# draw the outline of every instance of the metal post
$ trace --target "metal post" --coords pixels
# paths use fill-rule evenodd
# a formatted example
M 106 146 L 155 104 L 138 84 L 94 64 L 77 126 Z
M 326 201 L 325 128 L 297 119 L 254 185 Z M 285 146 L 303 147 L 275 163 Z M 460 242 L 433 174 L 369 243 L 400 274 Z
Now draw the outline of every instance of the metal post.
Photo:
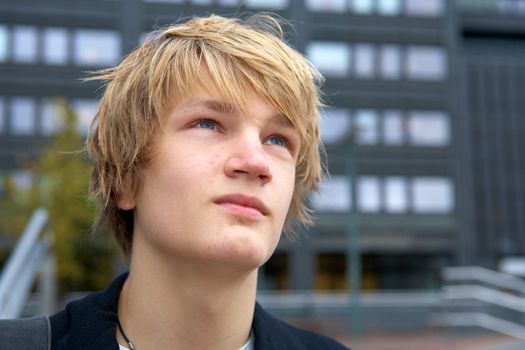
M 46 258 L 43 263 L 41 270 L 40 283 L 40 314 L 46 315 L 50 315 L 56 312 L 56 308 L 57 294 L 56 287 L 55 258 L 54 253 L 51 246 L 47 246 Z
M 356 343 L 361 341 L 362 335 L 362 320 L 360 300 L 361 284 L 361 261 L 359 231 L 357 209 L 357 169 L 356 154 L 354 142 L 354 138 L 351 134 L 347 141 L 346 146 L 347 151 L 346 160 L 347 173 L 349 178 L 350 188 L 350 199 L 351 203 L 347 219 L 347 255 L 346 253 L 347 266 L 346 270 L 350 293 L 350 313 L 349 322 L 352 341 Z

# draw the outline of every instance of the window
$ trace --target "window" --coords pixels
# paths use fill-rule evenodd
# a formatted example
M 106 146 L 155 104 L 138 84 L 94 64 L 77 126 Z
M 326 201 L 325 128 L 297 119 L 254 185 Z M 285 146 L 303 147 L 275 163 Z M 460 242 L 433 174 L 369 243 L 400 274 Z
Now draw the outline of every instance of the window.
M 274 9 L 282 9 L 286 8 L 288 4 L 288 0 L 246 0 L 245 4 L 249 8 L 255 8 Z
M 46 64 L 58 65 L 62 65 L 66 64 L 68 56 L 68 45 L 67 30 L 63 28 L 46 28 L 43 33 L 44 37 L 43 59 Z
M 138 45 L 141 45 L 148 41 L 150 41 L 155 39 L 158 37 L 158 33 L 154 31 L 150 31 L 152 32 L 145 32 L 140 35 Z
M 190 0 L 191 3 L 197 5 L 199 5 L 208 6 L 212 4 L 213 0 Z
M 408 122 L 409 140 L 412 145 L 421 146 L 445 146 L 449 144 L 451 131 L 448 117 L 444 112 L 430 111 L 414 111 L 410 113 Z
M 377 10 L 380 15 L 387 16 L 395 16 L 400 14 L 401 10 L 401 0 L 378 0 L 377 6 Z
M 369 44 L 355 44 L 355 73 L 357 77 L 364 78 L 368 78 L 373 77 L 374 73 L 374 47 Z
M 10 117 L 11 133 L 18 135 L 26 135 L 31 134 L 35 132 L 35 116 L 36 108 L 34 99 L 29 97 L 14 97 L 11 99 L 10 112 Z
M 413 208 L 414 212 L 419 213 L 448 213 L 452 211 L 454 207 L 454 202 L 453 185 L 451 180 L 447 178 L 435 177 L 417 177 L 412 180 Z
M 374 176 L 363 176 L 359 178 L 357 185 L 357 197 L 358 207 L 361 212 L 378 212 L 381 206 L 380 191 L 380 183 L 378 178 Z
M 314 11 L 340 12 L 345 12 L 347 9 L 347 0 L 306 0 L 306 5 L 309 10 Z
M 184 2 L 184 0 L 143 0 L 144 2 L 161 3 L 171 3 L 180 4 Z
M 75 31 L 74 36 L 74 61 L 76 65 L 97 66 L 109 66 L 117 63 L 120 57 L 121 48 L 120 37 L 115 31 L 105 30 L 80 29 Z
M 419 16 L 434 17 L 441 15 L 443 12 L 443 0 L 405 0 L 406 12 L 409 15 Z
M 9 31 L 6 25 L 0 25 L 0 62 L 4 62 L 8 60 L 9 39 Z
M 350 186 L 348 177 L 343 176 L 333 176 L 324 180 L 320 193 L 312 193 L 310 196 L 312 206 L 315 210 L 324 211 L 344 212 L 349 210 L 351 206 Z
M 406 60 L 407 68 L 407 74 L 409 78 L 417 80 L 440 80 L 446 78 L 447 70 L 446 56 L 443 49 L 438 47 L 422 46 L 413 46 L 408 48 Z
M 325 290 L 333 292 L 335 290 L 339 290 L 341 291 L 348 290 L 348 283 L 346 271 L 347 261 L 345 254 L 330 252 L 332 253 L 324 253 L 316 254 L 315 269 L 315 279 L 314 286 L 315 290 Z
M 49 135 L 60 130 L 64 128 L 64 122 L 61 108 L 59 104 L 55 100 L 51 99 L 46 99 L 42 101 L 42 105 L 41 126 L 42 134 Z
M 385 200 L 385 208 L 386 212 L 393 213 L 397 213 L 406 212 L 408 207 L 407 192 L 407 182 L 405 178 L 401 177 L 387 177 L 384 182 Z
M 356 137 L 356 142 L 359 144 L 363 144 L 367 145 L 376 144 L 378 141 L 378 136 L 377 113 L 372 110 L 357 110 L 355 113 L 355 124 L 357 128 Z
M 525 1 L 523 0 L 518 0 L 519 2 L 515 4 L 515 12 L 519 13 L 521 15 L 525 14 Z
M 332 108 L 330 109 L 326 109 L 322 111 L 320 120 L 321 134 L 322 141 L 328 144 L 337 142 L 342 140 L 350 131 L 351 123 L 349 111 L 345 109 Z
M 357 14 L 363 15 L 370 14 L 373 12 L 373 0 L 351 0 L 352 11 Z
M 404 122 L 403 117 L 400 111 L 394 110 L 388 110 L 383 112 L 383 127 L 382 131 L 383 133 L 383 140 L 386 145 L 400 145 L 403 143 L 404 133 Z
M 78 129 L 82 134 L 86 135 L 89 129 L 92 120 L 98 111 L 99 102 L 95 100 L 83 99 L 77 99 L 72 102 L 73 109 L 77 115 L 78 119 Z
M 491 10 L 493 6 L 499 12 L 507 15 L 511 14 L 512 15 L 521 15 L 525 14 L 525 0 L 496 0 L 484 5 L 487 7 L 492 5 Z M 467 4 L 471 7 L 476 7 L 472 4 Z M 476 4 L 481 8 L 480 4 Z
M 18 63 L 32 63 L 36 62 L 37 58 L 37 32 L 36 27 L 32 26 L 19 25 L 13 27 L 13 60 Z
M 380 59 L 379 66 L 380 76 L 385 79 L 398 79 L 401 74 L 401 51 L 399 47 L 394 45 L 383 45 L 380 50 Z
M 229 7 L 231 6 L 232 7 L 238 6 L 240 2 L 239 0 L 218 0 L 218 4 L 222 6 Z
M 345 76 L 348 74 L 350 62 L 350 51 L 348 46 L 343 43 L 333 42 L 311 42 L 306 49 L 306 54 L 313 64 L 324 74 L 334 76 Z
M 10 177 L 11 181 L 15 184 L 14 185 L 21 189 L 28 189 L 32 186 L 33 180 L 33 174 L 30 172 L 26 170 L 16 170 L 11 172 Z

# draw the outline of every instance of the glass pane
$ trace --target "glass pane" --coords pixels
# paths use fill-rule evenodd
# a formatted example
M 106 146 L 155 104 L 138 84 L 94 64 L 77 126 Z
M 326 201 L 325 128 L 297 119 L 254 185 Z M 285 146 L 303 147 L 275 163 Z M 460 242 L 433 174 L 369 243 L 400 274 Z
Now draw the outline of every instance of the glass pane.
M 36 109 L 35 102 L 33 98 L 25 97 L 13 97 L 11 100 L 10 117 L 11 133 L 18 135 L 26 135 L 31 134 L 35 132 L 35 115 Z
M 37 58 L 37 32 L 36 27 L 32 26 L 13 26 L 13 60 L 18 63 L 32 63 L 36 62 Z
M 363 176 L 359 178 L 357 185 L 357 195 L 358 207 L 360 211 L 365 212 L 379 212 L 381 204 L 380 194 L 379 179 L 373 176 Z
M 306 49 L 306 55 L 319 70 L 321 72 L 326 75 L 339 76 L 345 76 L 348 74 L 350 61 L 350 52 L 347 45 L 343 43 L 329 42 L 311 42 Z
M 350 187 L 348 178 L 344 176 L 333 176 L 328 178 L 323 182 L 320 193 L 311 192 L 310 199 L 313 210 L 325 211 L 344 212 L 349 210 L 351 206 Z
M 43 33 L 44 35 L 44 62 L 48 64 L 52 64 L 61 65 L 66 64 L 67 60 L 68 49 L 67 44 L 67 30 L 63 28 L 46 28 Z
M 345 12 L 347 9 L 347 0 L 306 0 L 306 5 L 309 10 L 314 11 L 339 12 Z
M 408 122 L 409 138 L 411 144 L 419 146 L 446 146 L 450 143 L 451 135 L 450 125 L 448 116 L 444 112 L 426 111 L 414 111 L 410 113 Z
M 520 0 L 516 5 L 516 9 L 515 7 L 516 12 L 520 14 L 521 15 L 525 14 L 525 2 L 524 0 Z
M 399 177 L 387 177 L 384 184 L 385 186 L 385 207 L 386 211 L 392 213 L 397 213 L 404 212 L 408 209 L 407 186 L 407 182 L 405 178 Z
M 454 196 L 453 185 L 451 179 L 438 177 L 420 177 L 418 178 L 414 178 L 412 183 L 413 203 L 413 208 L 416 213 L 448 213 L 452 211 L 454 207 Z
M 42 134 L 49 135 L 55 132 L 62 130 L 64 126 L 63 111 L 55 101 L 51 99 L 47 99 L 42 102 L 42 115 L 41 120 Z
M 446 55 L 443 48 L 426 46 L 414 46 L 408 48 L 406 61 L 407 63 L 407 74 L 409 78 L 419 80 L 440 80 L 445 78 L 447 73 L 447 68 Z
M 197 5 L 208 5 L 208 6 L 212 4 L 213 0 L 190 0 L 190 3 Z
M 381 77 L 385 79 L 398 79 L 401 74 L 401 51 L 399 47 L 394 45 L 385 45 L 381 47 L 380 54 L 380 66 L 379 68 Z
M 401 10 L 401 0 L 378 0 L 378 4 L 377 5 L 378 9 L 378 13 L 381 15 L 388 16 L 395 16 L 400 14 Z
M 249 8 L 255 8 L 274 9 L 281 9 L 286 8 L 288 4 L 288 0 L 246 0 L 245 4 Z
M 421 16 L 426 16 L 433 17 L 438 16 L 442 14 L 444 9 L 443 8 L 444 5 L 443 0 L 406 0 L 406 12 L 408 15 Z
M 378 141 L 378 126 L 377 113 L 372 110 L 358 110 L 355 114 L 355 121 L 357 129 L 357 136 L 356 141 L 360 144 L 376 144 Z
M 365 15 L 366 14 L 371 14 L 373 11 L 373 1 L 371 0 L 351 0 L 351 5 L 353 13 Z
M 145 32 L 140 35 L 138 45 L 141 45 L 148 41 L 154 40 L 155 39 L 159 37 L 159 33 L 155 31 L 151 31 L 149 32 Z
M 159 3 L 173 3 L 180 4 L 184 2 L 184 0 L 143 0 L 144 2 Z
M 222 6 L 229 7 L 231 6 L 232 7 L 238 6 L 240 2 L 240 0 L 218 0 L 218 4 Z
M 16 170 L 11 172 L 10 177 L 11 181 L 13 181 L 14 185 L 21 189 L 29 189 L 31 186 L 33 182 L 33 175 L 30 171 L 24 170 Z
M 86 135 L 89 129 L 92 120 L 98 111 L 99 101 L 95 100 L 83 99 L 77 99 L 72 102 L 73 109 L 77 115 L 78 119 L 78 130 L 84 135 Z
M 116 64 L 119 61 L 121 52 L 121 44 L 119 35 L 115 31 L 105 30 L 97 30 L 81 29 L 74 32 L 74 61 L 77 65 L 100 66 L 107 66 Z
M 0 62 L 4 62 L 8 60 L 9 36 L 9 31 L 6 25 L 0 25 Z
M 391 110 L 383 112 L 383 140 L 386 145 L 399 145 L 403 143 L 404 133 L 404 122 L 402 114 L 400 111 Z
M 321 112 L 320 124 L 321 128 L 321 137 L 323 141 L 328 144 L 337 142 L 342 140 L 343 137 L 350 131 L 351 123 L 350 114 L 348 110 L 344 109 L 334 108 L 329 108 L 331 109 L 326 109 Z
M 374 66 L 375 68 L 374 59 L 374 47 L 369 44 L 355 44 L 355 73 L 357 77 L 364 78 L 369 78 L 374 76 Z

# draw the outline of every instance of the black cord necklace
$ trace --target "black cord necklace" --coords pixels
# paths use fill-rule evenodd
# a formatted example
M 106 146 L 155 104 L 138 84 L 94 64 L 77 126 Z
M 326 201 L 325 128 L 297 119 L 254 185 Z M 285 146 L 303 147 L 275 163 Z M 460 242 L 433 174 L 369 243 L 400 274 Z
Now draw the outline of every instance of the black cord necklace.
M 127 336 L 124 331 L 119 319 L 117 317 L 117 324 L 120 332 L 123 337 L 128 344 L 130 350 L 136 350 L 135 346 L 133 344 L 129 338 Z

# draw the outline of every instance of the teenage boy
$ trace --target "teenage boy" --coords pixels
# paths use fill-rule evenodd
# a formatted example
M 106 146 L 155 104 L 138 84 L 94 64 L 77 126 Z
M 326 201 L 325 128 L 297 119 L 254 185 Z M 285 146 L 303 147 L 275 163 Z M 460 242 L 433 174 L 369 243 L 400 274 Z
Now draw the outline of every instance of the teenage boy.
M 269 15 L 257 15 L 243 21 L 215 16 L 194 19 L 160 30 L 116 67 L 104 70 L 93 78 L 108 83 L 87 141 L 87 150 L 93 161 L 92 192 L 102 206 L 97 223 L 108 223 L 120 248 L 131 264 L 129 273 L 118 277 L 108 289 L 69 304 L 65 310 L 51 317 L 51 346 L 52 350 L 109 349 L 217 349 L 346 349 L 334 340 L 292 327 L 268 315 L 256 302 L 257 271 L 272 255 L 283 231 L 290 235 L 295 225 L 311 224 L 311 215 L 304 202 L 309 191 L 318 187 L 323 175 L 318 117 L 321 75 L 304 57 L 283 42 L 284 34 L 278 22 Z

